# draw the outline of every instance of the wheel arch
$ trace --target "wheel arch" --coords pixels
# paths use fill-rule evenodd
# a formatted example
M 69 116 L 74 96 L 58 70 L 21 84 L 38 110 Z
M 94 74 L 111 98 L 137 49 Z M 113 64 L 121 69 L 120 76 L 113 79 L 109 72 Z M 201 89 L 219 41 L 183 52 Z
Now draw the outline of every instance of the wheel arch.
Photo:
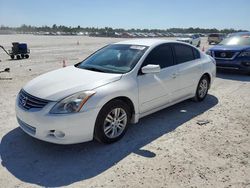
M 202 79 L 203 76 L 207 76 L 209 80 L 209 89 L 211 85 L 211 75 L 207 72 L 205 73 L 201 76 Z
M 136 114 L 137 114 L 136 105 L 133 101 L 132 99 L 127 96 L 121 95 L 117 95 L 119 96 L 114 96 L 111 98 L 105 99 L 102 103 L 100 111 L 106 104 L 107 104 L 111 102 L 112 101 L 116 100 L 120 100 L 127 104 L 129 107 L 131 114 L 131 121 L 129 122 L 134 123 L 136 123 L 138 120 L 138 118 Z
M 131 114 L 131 119 L 132 123 L 135 115 L 135 106 L 131 99 L 129 97 L 125 96 L 118 96 L 114 98 L 113 98 L 106 102 L 103 106 L 104 106 L 108 103 L 114 100 L 120 100 L 126 103 L 129 107 Z

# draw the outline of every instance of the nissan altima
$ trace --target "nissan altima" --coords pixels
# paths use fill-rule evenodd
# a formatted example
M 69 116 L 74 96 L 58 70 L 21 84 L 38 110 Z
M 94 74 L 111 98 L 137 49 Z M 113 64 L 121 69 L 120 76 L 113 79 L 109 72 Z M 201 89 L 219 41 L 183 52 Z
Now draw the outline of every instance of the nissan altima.
M 189 98 L 193 98 L 197 101 L 204 100 L 216 74 L 215 60 L 211 57 L 201 52 L 194 46 L 181 42 L 153 39 L 140 39 L 120 42 L 105 46 L 78 64 L 59 69 L 42 75 L 28 82 L 20 91 L 16 100 L 16 112 L 17 120 L 22 130 L 31 136 L 48 142 L 60 144 L 68 144 L 86 142 L 95 139 L 103 143 L 111 143 L 121 139 L 124 135 L 130 123 L 137 123 L 139 119 L 145 116 Z

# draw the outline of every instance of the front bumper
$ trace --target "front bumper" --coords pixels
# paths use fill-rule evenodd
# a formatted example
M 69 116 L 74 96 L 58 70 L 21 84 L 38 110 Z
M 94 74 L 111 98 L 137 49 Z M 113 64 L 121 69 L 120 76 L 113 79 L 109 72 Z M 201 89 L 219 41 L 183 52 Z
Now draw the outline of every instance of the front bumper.
M 250 70 L 250 61 L 249 59 L 243 60 L 245 59 L 241 60 L 230 60 L 216 59 L 216 64 L 217 68 L 228 69 L 232 69 L 244 71 L 249 72 Z
M 84 142 L 89 141 L 93 139 L 94 128 L 96 119 L 98 114 L 100 110 L 99 108 L 91 109 L 90 110 L 72 114 L 50 114 L 49 112 L 51 108 L 55 105 L 55 101 L 48 104 L 43 108 L 37 111 L 30 109 L 31 110 L 26 110 L 20 107 L 17 100 L 16 105 L 16 112 L 17 120 L 22 130 L 31 136 L 41 140 L 53 143 L 60 144 L 71 144 Z

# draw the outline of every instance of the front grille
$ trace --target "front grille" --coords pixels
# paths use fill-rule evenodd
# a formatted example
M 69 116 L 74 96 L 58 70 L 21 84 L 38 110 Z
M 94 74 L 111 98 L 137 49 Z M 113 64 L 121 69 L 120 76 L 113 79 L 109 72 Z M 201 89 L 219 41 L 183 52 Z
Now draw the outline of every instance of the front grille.
M 230 51 L 214 51 L 214 57 L 216 58 L 229 59 L 233 58 L 236 52 Z
M 49 101 L 50 103 L 50 101 L 38 98 L 31 95 L 26 92 L 22 89 L 19 93 L 19 106 L 20 106 L 25 109 L 28 110 L 33 108 L 40 109 L 44 107 Z
M 24 131 L 29 133 L 33 135 L 37 134 L 36 133 L 36 128 L 32 126 L 27 124 L 18 118 L 17 119 L 17 120 L 20 126 Z

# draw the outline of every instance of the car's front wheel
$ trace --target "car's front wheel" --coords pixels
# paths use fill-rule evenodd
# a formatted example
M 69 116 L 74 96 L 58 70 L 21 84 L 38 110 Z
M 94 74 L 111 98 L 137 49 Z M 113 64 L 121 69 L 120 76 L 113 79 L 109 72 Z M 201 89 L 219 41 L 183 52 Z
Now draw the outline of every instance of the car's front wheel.
M 203 75 L 199 82 L 196 90 L 196 94 L 194 98 L 196 102 L 197 101 L 202 101 L 206 98 L 208 91 L 210 82 L 208 77 L 207 75 Z
M 100 110 L 95 125 L 94 136 L 99 142 L 106 143 L 111 143 L 117 141 L 123 137 L 127 129 L 127 126 L 130 121 L 131 115 L 131 113 L 128 105 L 124 102 L 120 100 L 114 100 L 109 102 Z

